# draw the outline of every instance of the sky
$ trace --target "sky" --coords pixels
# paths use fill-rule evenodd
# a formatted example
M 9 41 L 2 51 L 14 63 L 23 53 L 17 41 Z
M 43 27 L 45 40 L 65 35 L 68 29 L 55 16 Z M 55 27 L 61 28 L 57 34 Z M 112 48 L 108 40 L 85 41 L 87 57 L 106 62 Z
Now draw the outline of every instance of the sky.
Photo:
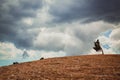
M 57 57 L 70 56 L 82 55 L 93 54 L 101 54 L 101 52 L 96 52 L 93 48 L 95 39 L 99 39 L 105 54 L 120 54 L 120 9 L 120 0 L 63 0 L 65 1 L 59 0 L 0 0 L 0 66 L 9 65 L 16 61 L 19 62 L 24 62 L 29 61 L 38 60 L 42 57 L 47 58 Z M 25 58 L 21 57 L 24 53 L 29 55 Z

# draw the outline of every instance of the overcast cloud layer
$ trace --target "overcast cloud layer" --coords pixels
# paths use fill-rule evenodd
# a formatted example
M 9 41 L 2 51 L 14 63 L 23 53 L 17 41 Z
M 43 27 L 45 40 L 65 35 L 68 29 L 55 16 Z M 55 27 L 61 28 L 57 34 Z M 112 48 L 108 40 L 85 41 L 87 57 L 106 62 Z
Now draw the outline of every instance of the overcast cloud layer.
M 50 6 L 51 9 L 48 11 L 56 17 L 54 21 L 57 21 L 58 23 L 61 22 L 70 22 L 78 20 L 81 20 L 83 22 L 87 22 L 85 23 L 89 22 L 102 20 L 107 22 L 114 23 L 119 23 L 120 19 L 120 14 L 119 16 L 120 12 L 119 10 L 120 8 L 120 0 L 94 0 L 88 1 L 90 0 L 67 0 L 63 1 L 59 0 L 55 0 L 55 2 L 51 5 Z
M 36 55 L 40 56 L 49 57 L 69 56 L 74 55 L 78 55 L 92 53 L 96 53 L 94 52 L 96 51 L 92 50 L 93 44 L 93 43 L 96 39 L 100 39 L 102 47 L 103 47 L 106 53 L 120 53 L 120 35 L 119 37 L 120 29 L 120 0 L 63 0 L 65 1 L 57 0 L 11 0 L 13 1 L 7 0 L 0 0 L 0 53 L 0 59 L 7 59 L 10 55 L 15 59 L 21 55 L 23 54 L 24 50 L 27 50 L 28 54 L 32 56 L 32 61 L 33 59 L 33 55 L 37 59 Z

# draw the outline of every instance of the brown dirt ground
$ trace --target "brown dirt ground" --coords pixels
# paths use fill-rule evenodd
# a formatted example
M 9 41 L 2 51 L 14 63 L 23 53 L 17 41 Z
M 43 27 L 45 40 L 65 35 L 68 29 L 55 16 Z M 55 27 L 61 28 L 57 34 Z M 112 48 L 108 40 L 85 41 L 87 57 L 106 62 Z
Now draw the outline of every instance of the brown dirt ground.
M 52 58 L 41 60 L 30 62 L 22 63 L 8 66 L 0 67 L 0 80 L 120 80 L 120 55 L 84 55 L 80 56 L 65 57 L 59 58 Z

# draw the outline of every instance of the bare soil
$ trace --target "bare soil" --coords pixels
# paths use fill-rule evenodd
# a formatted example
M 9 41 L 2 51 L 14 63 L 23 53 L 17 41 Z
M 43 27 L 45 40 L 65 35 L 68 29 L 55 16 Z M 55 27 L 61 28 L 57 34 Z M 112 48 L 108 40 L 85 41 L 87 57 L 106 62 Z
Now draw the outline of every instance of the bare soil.
M 0 80 L 120 80 L 120 55 L 84 55 L 80 56 L 73 56 L 69 57 L 53 58 L 46 59 L 29 62 L 17 64 L 1 67 L 0 68 Z

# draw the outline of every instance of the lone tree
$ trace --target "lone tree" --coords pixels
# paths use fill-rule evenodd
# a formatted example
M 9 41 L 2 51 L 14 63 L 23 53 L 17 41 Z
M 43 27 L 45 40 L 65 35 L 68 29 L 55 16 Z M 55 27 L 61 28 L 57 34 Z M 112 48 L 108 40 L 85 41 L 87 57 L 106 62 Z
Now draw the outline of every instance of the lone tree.
M 104 54 L 102 47 L 101 48 L 100 43 L 98 39 L 96 42 L 94 42 L 95 47 L 92 48 L 95 49 L 98 53 L 98 51 L 102 51 L 103 56 Z

